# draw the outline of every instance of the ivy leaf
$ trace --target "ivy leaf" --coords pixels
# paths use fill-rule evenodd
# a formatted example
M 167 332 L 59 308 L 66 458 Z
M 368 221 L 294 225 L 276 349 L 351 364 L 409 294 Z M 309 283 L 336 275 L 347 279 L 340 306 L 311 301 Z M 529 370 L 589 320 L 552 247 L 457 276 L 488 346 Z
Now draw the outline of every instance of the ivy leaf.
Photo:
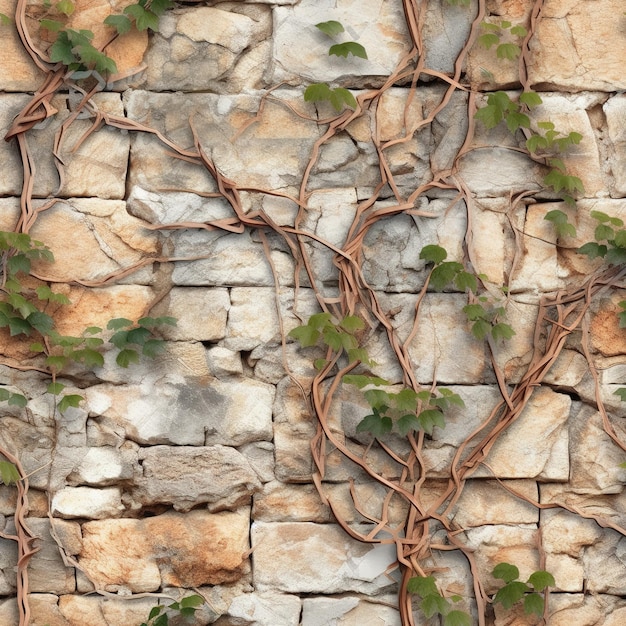
M 458 273 L 463 270 L 463 266 L 457 262 L 443 262 L 432 270 L 430 277 L 430 283 L 433 288 L 438 291 L 444 289 L 447 285 L 453 281 Z
M 198 607 L 204 604 L 205 600 L 202 596 L 195 594 L 188 596 L 183 598 L 180 603 L 182 608 L 194 607 Z
M 508 583 L 497 592 L 494 598 L 494 603 L 500 602 L 505 609 L 509 609 L 520 600 L 524 597 L 525 593 L 530 590 L 527 584 L 519 581 L 513 581 Z
M 542 135 L 534 134 L 526 140 L 526 145 L 529 152 L 534 153 L 539 149 L 546 149 L 548 146 L 548 142 Z
M 524 27 L 520 25 L 517 25 L 510 28 L 511 35 L 512 34 L 519 37 L 524 37 L 527 35 L 527 31 Z
M 322 22 L 315 25 L 318 29 L 330 37 L 334 37 L 339 34 L 345 31 L 343 25 L 339 21 L 331 20 L 330 21 Z
M 346 374 L 342 379 L 345 384 L 349 384 L 354 385 L 361 389 L 369 385 L 374 385 L 378 386 L 385 385 L 389 385 L 389 382 L 384 379 L 375 376 L 352 374 Z
M 528 116 L 522 113 L 516 112 L 514 111 L 509 113 L 506 117 L 506 121 L 507 127 L 511 133 L 515 132 L 519 128 L 530 128 L 530 120 Z
M 626 230 L 622 229 L 616 233 L 614 239 L 614 243 L 617 247 L 626 248 Z
M 70 407 L 78 408 L 80 403 L 84 399 L 82 396 L 75 394 L 69 394 L 64 396 L 57 405 L 58 410 L 63 413 Z
M 105 18 L 104 23 L 115 28 L 120 35 L 129 32 L 132 26 L 132 22 L 130 20 L 126 15 L 110 15 Z
M 113 334 L 109 340 L 109 341 L 119 349 L 123 349 L 128 343 L 127 338 L 129 331 L 124 330 L 120 330 Z
M 468 272 L 464 271 L 460 271 L 457 275 L 454 280 L 456 286 L 459 290 L 464 291 L 468 290 L 473 292 L 477 292 L 477 281 L 476 277 L 472 274 Z
M 444 626 L 472 626 L 471 616 L 467 613 L 459 610 L 453 610 L 444 616 Z
M 131 363 L 135 363 L 139 362 L 139 355 L 136 350 L 128 349 L 124 349 L 119 352 L 116 358 L 116 362 L 120 367 L 127 368 Z
M 81 62 L 88 66 L 94 67 L 98 72 L 103 73 L 107 72 L 114 73 L 118 70 L 115 61 L 102 52 L 101 52 L 89 43 L 84 45 L 76 46 L 74 49 L 78 55 Z
M 420 604 L 420 608 L 428 619 L 437 614 L 444 614 L 448 608 L 449 604 L 446 599 L 437 593 L 438 594 L 430 594 L 425 596 Z
M 53 355 L 47 357 L 45 361 L 46 365 L 47 365 L 53 370 L 58 372 L 62 370 L 66 366 L 68 362 L 68 358 L 64 356 L 58 355 Z
M 389 406 L 391 402 L 389 393 L 383 390 L 377 389 L 371 389 L 364 392 L 364 396 L 367 401 L 374 410 L 385 410 Z
M 87 348 L 79 351 L 74 352 L 73 357 L 75 361 L 84 363 L 88 367 L 102 367 L 104 364 L 104 358 L 101 353 L 93 349 Z
M 420 259 L 424 260 L 428 263 L 434 263 L 435 265 L 439 264 L 446 259 L 447 255 L 447 251 L 443 247 L 436 245 L 427 245 L 422 248 L 419 257 Z
M 75 6 L 72 0 L 60 0 L 56 4 L 57 10 L 67 16 L 71 16 L 75 10 Z
M 609 264 L 616 265 L 621 265 L 626 263 L 626 249 L 617 247 L 609 249 L 606 254 L 605 258 Z
M 110 320 L 107 324 L 107 329 L 112 330 L 117 330 L 131 326 L 133 326 L 134 322 L 126 318 L 115 318 Z
M 16 317 L 8 317 L 8 323 L 11 336 L 16 336 L 20 334 L 30 335 L 32 328 L 30 324 L 26 320 Z
M 519 578 L 520 573 L 518 568 L 514 565 L 507 563 L 500 563 L 496 565 L 492 571 L 492 576 L 497 579 L 502 580 L 506 583 L 513 581 Z
M 614 230 L 609 226 L 605 224 L 601 224 L 596 227 L 595 231 L 594 236 L 597 241 L 606 240 L 613 240 L 615 235 Z
M 538 105 L 542 104 L 542 100 L 540 96 L 535 92 L 531 91 L 523 92 L 519 97 L 519 102 L 531 108 Z
M 478 109 L 475 114 L 475 118 L 483 123 L 487 129 L 491 129 L 497 126 L 503 120 L 503 110 L 494 105 L 488 105 Z
M 170 316 L 161 316 L 156 318 L 149 317 L 145 317 L 138 320 L 138 325 L 146 328 L 150 328 L 163 325 L 177 326 L 177 318 Z
M 132 329 L 128 331 L 126 338 L 126 342 L 142 345 L 151 337 L 151 332 L 149 329 L 142 327 L 138 327 Z
M 59 32 L 56 40 L 51 47 L 49 51 L 51 63 L 59 62 L 67 66 L 69 66 L 76 63 L 77 59 L 72 50 L 74 46 L 68 37 L 68 32 L 63 30 Z
M 53 395 L 58 395 L 65 389 L 65 385 L 61 383 L 56 382 L 52 382 L 48 384 L 47 389 L 47 393 L 49 393 Z
M 407 388 L 397 393 L 394 397 L 395 401 L 395 405 L 398 410 L 403 411 L 415 411 L 417 407 L 417 403 L 418 397 L 417 393 L 413 389 Z
M 396 424 L 399 432 L 405 437 L 411 430 L 419 430 L 421 426 L 420 422 L 415 414 L 405 414 L 397 420 Z
M 626 387 L 622 387 L 615 391 L 614 394 L 619 396 L 622 402 L 626 402 Z
M 588 242 L 582 246 L 578 249 L 578 253 L 587 255 L 592 260 L 599 257 L 604 257 L 607 253 L 607 246 L 599 244 L 595 242 Z
M 360 44 L 351 41 L 333 45 L 329 49 L 329 56 L 334 55 L 347 58 L 349 54 L 351 54 L 356 57 L 367 59 L 367 54 L 365 48 Z
M 531 574 L 528 580 L 528 584 L 529 582 L 537 592 L 542 592 L 547 587 L 554 587 L 556 583 L 553 575 L 545 570 L 538 570 Z
M 20 480 L 21 477 L 15 465 L 7 461 L 0 461 L 0 477 L 3 483 L 7 486 Z
M 168 9 L 173 7 L 174 3 L 170 0 L 152 0 L 150 3 L 150 10 L 159 17 Z M 141 6 L 145 6 L 145 2 L 140 2 Z
M 494 45 L 498 44 L 500 40 L 499 36 L 494 33 L 487 33 L 480 36 L 477 40 L 479 45 L 486 49 L 490 49 Z
M 529 593 L 524 598 L 524 611 L 526 615 L 535 614 L 541 617 L 544 611 L 544 598 L 537 593 Z
M 512 338 L 516 333 L 510 325 L 505 323 L 501 322 L 494 324 L 491 330 L 492 337 L 496 340 L 507 340 Z
M 145 9 L 141 6 L 137 4 L 133 4 L 124 8 L 123 13 L 132 16 L 135 20 L 136 26 L 139 31 L 147 30 L 149 28 L 154 31 L 158 31 L 159 21 L 158 16 L 151 11 Z
M 311 326 L 307 325 L 299 326 L 291 330 L 288 334 L 288 336 L 292 337 L 298 341 L 303 347 L 310 347 L 316 345 L 317 342 L 320 336 L 320 332 Z
M 445 420 L 443 415 L 439 410 L 433 409 L 428 409 L 421 412 L 417 419 L 419 422 L 421 427 L 428 435 L 432 435 L 434 427 L 437 426 L 443 429 L 445 426 Z
M 316 102 L 330 100 L 331 96 L 331 90 L 327 83 L 314 83 L 307 87 L 304 93 L 304 100 L 307 102 Z
M 371 414 L 367 416 L 357 425 L 356 432 L 369 432 L 377 438 L 381 437 L 392 431 L 392 420 L 386 416 L 381 416 L 378 414 Z
M 31 267 L 31 262 L 25 254 L 16 254 L 7 259 L 6 266 L 8 273 L 13 275 L 19 272 L 23 272 L 25 274 L 29 274 Z
M 165 341 L 158 339 L 148 339 L 144 344 L 142 348 L 142 354 L 150 358 L 154 358 L 164 351 L 165 347 Z
M 521 52 L 520 46 L 512 43 L 503 43 L 497 46 L 496 53 L 497 58 L 503 59 L 514 60 L 518 57 Z
M 0 25 L 4 25 L 4 26 L 12 24 L 12 19 L 4 13 L 0 13 Z
M 342 350 L 343 346 L 343 340 L 342 336 L 345 333 L 341 333 L 333 326 L 329 325 L 323 329 L 322 333 L 323 341 L 333 350 L 338 351 Z
M 8 399 L 8 404 L 11 405 L 17 406 L 22 408 L 26 406 L 28 400 L 21 394 L 12 393 Z
M 36 311 L 27 316 L 27 322 L 34 328 L 43 335 L 47 335 L 54 326 L 54 322 L 52 318 L 48 315 L 40 311 Z
M 375 365 L 374 361 L 371 360 L 366 350 L 362 348 L 356 348 L 347 350 L 348 356 L 350 362 L 359 361 L 367 365 Z
M 357 104 L 356 100 L 353 95 L 348 89 L 337 87 L 331 91 L 329 99 L 335 110 L 340 111 L 343 107 L 344 103 L 348 106 L 352 108 L 356 108 Z
M 474 321 L 482 319 L 486 319 L 488 315 L 487 311 L 479 304 L 471 304 L 464 306 L 462 310 L 470 321 Z
M 418 595 L 422 597 L 425 597 L 429 595 L 440 595 L 436 585 L 434 576 L 419 576 L 413 577 L 408 581 L 407 590 L 409 593 Z

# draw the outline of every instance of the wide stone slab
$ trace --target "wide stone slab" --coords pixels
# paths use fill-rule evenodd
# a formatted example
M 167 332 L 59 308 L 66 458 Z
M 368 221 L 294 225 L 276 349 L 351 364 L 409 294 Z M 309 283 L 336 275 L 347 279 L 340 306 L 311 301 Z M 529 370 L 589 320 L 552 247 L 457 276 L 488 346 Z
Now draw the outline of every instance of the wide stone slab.
M 245 570 L 249 528 L 249 510 L 243 509 L 237 513 L 226 512 L 214 514 L 199 510 L 185 514 L 169 513 L 141 520 L 124 519 L 87 522 L 83 526 L 83 549 L 78 560 L 94 583 L 109 591 L 124 589 L 134 592 L 154 591 L 165 585 L 191 588 L 208 584 L 214 585 L 238 580 Z

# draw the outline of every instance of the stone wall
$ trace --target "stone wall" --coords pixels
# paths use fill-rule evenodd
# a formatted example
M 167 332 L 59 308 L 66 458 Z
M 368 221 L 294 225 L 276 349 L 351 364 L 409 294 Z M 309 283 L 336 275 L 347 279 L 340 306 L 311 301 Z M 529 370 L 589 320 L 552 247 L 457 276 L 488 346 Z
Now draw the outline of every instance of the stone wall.
M 103 366 L 89 373 L 77 365 L 63 374 L 62 381 L 85 400 L 60 416 L 24 341 L 4 331 L 0 383 L 30 400 L 26 409 L 0 403 L 0 445 L 17 454 L 30 480 L 28 526 L 39 538 L 29 569 L 32 626 L 114 626 L 140 624 L 154 605 L 196 591 L 207 599 L 197 614 L 197 624 L 262 626 L 399 625 L 397 547 L 393 542 L 362 543 L 337 524 L 325 497 L 353 534 L 369 535 L 388 491 L 327 441 L 323 485 L 309 443 L 319 430 L 308 397 L 320 351 L 303 350 L 286 334 L 320 309 L 316 295 L 334 307 L 339 285 L 336 252 L 366 211 L 378 211 L 358 250 L 362 274 L 406 351 L 416 382 L 445 385 L 464 400 L 420 445 L 421 501 L 426 508 L 446 490 L 455 453 L 484 422 L 501 397 L 499 375 L 510 385 L 522 381 L 536 347 L 547 339 L 533 335 L 542 297 L 582 284 L 599 264 L 574 252 L 593 236 L 592 210 L 626 219 L 626 77 L 626 18 L 621 0 L 544 0 L 529 47 L 527 79 L 544 100 L 532 118 L 552 120 L 562 133 L 581 132 L 583 140 L 563 157 L 569 172 L 581 178 L 585 190 L 574 211 L 544 189 L 545 166 L 530 159 L 502 124 L 489 131 L 477 122 L 468 146 L 474 100 L 482 106 L 487 91 L 520 89 L 518 64 L 475 46 L 455 69 L 478 10 L 435 0 L 404 4 L 421 7 L 423 67 L 415 90 L 410 73 L 385 83 L 413 46 L 401 0 L 258 0 L 180 4 L 161 18 L 159 32 L 124 34 L 109 49 L 120 70 L 109 90 L 94 95 L 91 110 L 110 122 L 125 117 L 138 125 L 106 124 L 73 148 L 94 122 L 83 114 L 68 127 L 58 152 L 64 175 L 55 168 L 54 139 L 83 96 L 67 82 L 50 101 L 56 112 L 29 131 L 28 146 L 36 167 L 32 192 L 35 209 L 52 196 L 61 200 L 38 215 L 30 234 L 52 248 L 55 264 L 36 264 L 34 273 L 73 301 L 53 313 L 60 332 L 74 335 L 117 316 L 136 320 L 148 311 L 178 318 L 178 326 L 162 330 L 168 345 L 163 355 L 122 370 L 108 352 Z M 524 579 L 541 566 L 557 579 L 546 610 L 549 625 L 626 623 L 626 507 L 624 453 L 607 432 L 625 443 L 624 406 L 613 392 L 626 382 L 626 335 L 616 316 L 625 291 L 605 289 L 592 301 L 581 328 L 565 339 L 558 359 L 517 417 L 488 450 L 444 514 L 465 552 L 452 549 L 444 528 L 431 518 L 429 558 L 420 562 L 446 595 L 457 592 L 477 623 L 516 625 L 541 623 L 519 609 L 487 608 L 485 622 L 479 622 L 469 563 L 489 595 L 499 586 L 489 573 L 500 561 L 517 564 Z M 492 295 L 508 284 L 507 318 L 516 333 L 508 343 L 474 339 L 462 310 L 468 295 L 455 290 L 421 292 L 430 269 L 419 255 L 425 245 L 439 243 L 453 260 L 468 259 Z M 10 26 L 1 26 L 0 125 L 5 132 L 45 79 Z M 370 409 L 361 393 L 344 384 L 331 407 L 329 430 L 387 479 L 411 483 L 402 466 L 355 429 Z M 16 140 L 0 145 L 0 230 L 12 230 L 21 215 L 22 165 Z M 332 106 L 303 102 L 305 86 L 321 80 L 352 89 L 364 108 L 326 140 Z M 0 538 L 0 626 L 17 625 L 16 543 Z M 370 314 L 363 342 L 374 362 L 372 372 L 400 386 L 404 377 L 382 327 Z M 328 57 L 329 40 L 313 26 L 334 18 L 368 51 L 368 59 Z M 486 16 L 529 26 L 534 3 L 529 0 L 486 0 Z M 78 1 L 72 24 L 106 36 L 96 27 L 110 11 L 109 3 Z M 195 142 L 224 178 L 216 179 L 196 160 L 175 158 L 175 150 L 146 129 L 156 130 L 178 147 L 193 153 Z M 14 533 L 15 486 L 0 486 L 0 528 Z M 577 238 L 559 238 L 544 215 L 556 207 L 569 213 Z M 407 501 L 395 498 L 385 509 L 387 529 L 406 524 Z M 237 185 L 242 214 L 234 217 L 226 196 Z M 309 274 L 296 262 L 289 240 L 308 258 Z M 312 154 L 319 149 L 304 190 L 299 187 Z M 254 228 L 259 214 L 280 229 Z M 280 237 L 295 226 L 312 237 Z M 14 13 L 12 0 L 0 0 L 0 12 Z M 422 616 L 415 605 L 416 624 L 440 624 Z M 406 441 L 393 441 L 400 454 L 410 455 Z M 377 190 L 382 174 L 394 181 Z M 388 170 L 380 168 L 382 144 Z

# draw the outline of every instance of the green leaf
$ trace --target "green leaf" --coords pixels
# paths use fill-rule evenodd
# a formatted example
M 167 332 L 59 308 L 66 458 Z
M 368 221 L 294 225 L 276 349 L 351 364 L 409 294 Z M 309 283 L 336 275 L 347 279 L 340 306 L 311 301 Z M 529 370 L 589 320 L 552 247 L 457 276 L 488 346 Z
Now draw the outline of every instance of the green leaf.
M 494 603 L 501 603 L 505 609 L 509 609 L 520 600 L 524 597 L 525 593 L 531 589 L 525 583 L 517 581 L 512 581 L 507 584 L 498 591 L 494 598 Z
M 6 265 L 7 270 L 9 274 L 14 275 L 20 272 L 25 274 L 29 274 L 31 267 L 31 263 L 27 256 L 23 254 L 16 254 L 8 258 Z
M 161 316 L 156 318 L 146 317 L 139 319 L 138 324 L 143 327 L 149 328 L 164 325 L 176 326 L 178 322 L 177 318 L 170 316 Z
M 307 87 L 304 93 L 304 100 L 307 102 L 314 102 L 325 101 L 330 100 L 331 96 L 331 90 L 327 83 L 314 83 Z
M 159 21 L 158 16 L 151 11 L 145 9 L 141 6 L 137 4 L 133 4 L 124 8 L 123 13 L 131 16 L 135 19 L 135 23 L 138 30 L 141 31 L 145 30 L 149 28 L 154 31 L 158 31 Z
M 418 595 L 422 597 L 425 597 L 429 595 L 440 595 L 440 594 L 436 586 L 435 578 L 432 576 L 418 576 L 410 578 L 407 585 L 407 590 L 409 593 Z
M 544 609 L 544 598 L 540 595 L 536 593 L 529 593 L 524 598 L 524 611 L 526 615 L 535 614 L 540 617 L 543 615 Z
M 57 405 L 58 410 L 63 413 L 70 407 L 78 408 L 80 403 L 84 399 L 82 396 L 75 394 L 69 394 L 64 396 Z
M 30 324 L 27 321 L 17 317 L 11 317 L 8 319 L 8 323 L 11 336 L 16 336 L 20 334 L 30 335 L 32 328 Z
M 527 31 L 523 26 L 519 25 L 514 25 L 510 30 L 511 34 L 512 34 L 519 37 L 524 37 L 527 35 Z
M 198 607 L 204 604 L 205 600 L 202 596 L 195 594 L 188 596 L 183 598 L 180 603 L 183 608 L 192 607 Z
M 367 375 L 349 374 L 343 376 L 342 381 L 346 384 L 354 385 L 361 389 L 367 386 L 372 385 L 380 386 L 383 385 L 389 385 L 390 383 L 384 379 L 379 377 Z
M 472 274 L 468 272 L 464 271 L 460 271 L 457 275 L 454 280 L 456 286 L 459 290 L 464 291 L 468 290 L 475 293 L 477 290 L 477 281 L 476 277 Z
M 348 357 L 350 362 L 359 361 L 367 365 L 375 365 L 374 361 L 371 360 L 366 350 L 362 348 L 347 349 Z
M 610 264 L 615 265 L 621 265 L 626 263 L 626 249 L 622 248 L 614 248 L 609 248 L 605 256 L 606 261 Z
M 439 388 L 438 390 L 441 395 L 447 399 L 449 403 L 461 407 L 465 406 L 463 399 L 456 393 L 446 388 Z
M 79 351 L 75 351 L 72 356 L 73 360 L 84 363 L 88 367 L 102 367 L 104 364 L 104 358 L 101 353 L 93 349 L 87 348 Z
M 38 309 L 30 302 L 20 294 L 16 293 L 10 293 L 6 301 L 16 310 L 21 314 L 24 319 L 29 318 L 27 317 L 33 313 L 38 312 Z
M 104 19 L 104 23 L 115 28 L 120 35 L 129 32 L 132 26 L 132 23 L 129 18 L 124 15 L 118 15 L 110 15 Z
M 364 396 L 372 408 L 382 410 L 387 407 L 390 406 L 391 402 L 390 394 L 386 391 L 378 389 L 371 389 L 364 392 Z
M 353 333 L 358 330 L 361 330 L 365 328 L 365 324 L 363 320 L 359 317 L 354 315 L 350 315 L 343 318 L 340 323 L 340 326 L 348 332 Z
M 39 342 L 34 342 L 36 343 L 32 343 L 29 347 L 29 350 L 33 352 L 44 352 L 45 348 L 43 344 Z
M 95 326 L 90 326 L 85 329 L 82 334 L 85 335 L 94 335 L 99 333 L 102 332 L 102 328 Z
M 365 49 L 362 45 L 352 41 L 333 45 L 329 49 L 329 55 L 334 55 L 347 58 L 349 54 L 351 54 L 356 57 L 367 59 L 367 54 Z
M 343 107 L 344 104 L 352 108 L 356 108 L 357 104 L 356 100 L 353 95 L 348 89 L 338 87 L 331 90 L 330 97 L 329 99 L 335 110 L 340 111 Z
M 0 25 L 4 25 L 4 26 L 13 24 L 12 23 L 12 19 L 8 16 L 2 13 L 0 13 Z
M 548 146 L 548 142 L 542 135 L 534 134 L 526 140 L 526 145 L 529 152 L 534 153 L 539 149 L 546 149 Z
M 606 240 L 613 240 L 615 233 L 613 229 L 609 225 L 601 224 L 596 227 L 595 231 L 594 236 L 597 241 Z
M 27 316 L 27 322 L 34 328 L 43 335 L 47 335 L 54 326 L 54 322 L 52 318 L 48 315 L 40 311 L 36 311 Z
M 330 313 L 324 312 L 323 313 L 313 314 L 309 319 L 307 323 L 310 326 L 319 330 L 321 330 L 328 325 L 332 324 L 332 317 Z
M 447 251 L 440 246 L 436 245 L 427 245 L 422 248 L 420 253 L 419 258 L 429 263 L 439 264 L 447 258 Z
M 531 574 L 527 582 L 532 585 L 537 592 L 542 592 L 547 587 L 553 587 L 556 585 L 554 577 L 552 574 L 544 570 L 538 570 Z
M 322 332 L 322 337 L 325 344 L 329 346 L 333 350 L 338 351 L 342 350 L 343 346 L 343 340 L 342 335 L 346 333 L 339 332 L 334 326 L 329 325 L 324 328 Z
M 396 408 L 401 411 L 415 411 L 417 407 L 418 394 L 412 389 L 407 388 L 402 390 L 393 396 L 395 403 Z
M 64 24 L 58 21 L 49 19 L 41 19 L 39 23 L 41 27 L 51 32 L 59 32 L 64 28 Z
M 507 563 L 501 563 L 496 565 L 492 571 L 492 576 L 497 579 L 502 580 L 506 583 L 513 581 L 519 578 L 520 573 L 518 568 L 514 565 Z
M 46 358 L 45 362 L 51 369 L 56 371 L 60 371 L 66 366 L 69 361 L 67 357 L 58 355 L 53 355 Z
M 7 461 L 0 461 L 0 476 L 3 483 L 7 486 L 20 480 L 21 477 L 15 465 Z
M 52 382 L 48 384 L 47 389 L 47 393 L 53 394 L 54 395 L 58 395 L 65 389 L 65 385 L 60 383 L 54 382 Z
M 483 123 L 487 129 L 491 129 L 497 126 L 503 120 L 503 110 L 494 105 L 487 105 L 478 109 L 475 114 L 475 119 Z
M 494 33 L 487 33 L 478 37 L 477 41 L 479 45 L 486 49 L 490 49 L 493 45 L 497 45 L 500 41 L 500 37 Z
M 146 328 L 138 327 L 128 331 L 126 339 L 127 343 L 131 343 L 135 344 L 142 345 L 152 336 L 151 331 Z
M 319 371 L 320 370 L 321 370 L 325 367 L 328 362 L 326 359 L 320 358 L 322 359 L 318 359 L 314 360 L 313 364 L 315 369 Z
M 168 626 L 169 622 L 168 618 L 167 613 L 163 613 L 157 617 L 153 623 L 153 626 Z
M 331 21 L 321 22 L 315 25 L 318 29 L 330 37 L 334 37 L 341 33 L 345 30 L 342 24 L 338 21 L 330 20 Z
M 438 594 L 430 594 L 423 597 L 420 607 L 426 618 L 430 618 L 437 614 L 443 614 L 449 609 L 449 604 L 445 598 Z
M 619 396 L 622 402 L 626 402 L 626 387 L 622 387 L 615 391 L 614 394 Z
M 512 23 L 510 21 L 506 20 L 502 20 L 500 23 L 500 27 L 504 29 L 509 29 L 512 25 Z
M 59 62 L 67 66 L 69 66 L 77 62 L 77 58 L 73 52 L 73 45 L 68 36 L 68 31 L 61 30 L 58 35 L 56 40 L 51 47 L 49 51 L 51 63 Z
M 70 302 L 69 298 L 63 294 L 53 292 L 49 286 L 43 285 L 36 288 L 35 291 L 39 300 L 46 300 L 63 304 L 69 304 Z
M 179 610 L 180 615 L 184 617 L 190 617 L 194 616 L 197 609 L 193 607 L 184 607 Z
M 158 606 L 158 605 L 153 607 L 150 611 L 148 619 L 149 621 L 153 619 L 159 615 L 162 611 L 165 608 L 162 606 Z
M 376 414 L 370 414 L 363 419 L 356 427 L 356 432 L 369 432 L 376 437 L 381 437 L 391 432 L 393 426 L 392 421 L 389 417 Z
M 496 340 L 507 340 L 512 338 L 516 334 L 512 327 L 508 324 L 501 322 L 494 324 L 491 330 L 492 337 Z
M 578 253 L 587 255 L 592 260 L 599 257 L 604 257 L 607 253 L 607 246 L 599 244 L 595 242 L 588 242 L 582 246 L 578 249 Z
M 410 430 L 418 430 L 422 427 L 420 422 L 415 414 L 405 414 L 397 420 L 396 424 L 399 432 L 404 436 L 406 436 Z
M 535 92 L 532 91 L 528 91 L 521 94 L 519 98 L 519 102 L 531 108 L 542 104 L 542 100 L 540 96 Z
M 124 330 L 120 330 L 112 335 L 109 341 L 119 349 L 123 349 L 128 343 L 127 338 L 129 331 Z
M 73 14 L 75 10 L 75 6 L 72 0 L 60 0 L 56 4 L 57 10 L 67 16 L 69 16 Z
M 554 130 L 555 127 L 553 122 L 547 121 L 541 121 L 543 122 L 538 122 L 538 127 L 549 131 Z
M 626 248 L 626 230 L 623 230 L 623 229 L 616 232 L 613 243 L 618 247 L 625 248 Z
M 127 368 L 131 363 L 135 363 L 139 362 L 139 355 L 136 350 L 128 349 L 124 349 L 119 352 L 116 358 L 116 362 L 120 367 Z
M 309 325 L 302 325 L 304 326 L 299 326 L 291 330 L 287 335 L 295 339 L 304 347 L 310 347 L 316 344 L 320 336 L 320 331 Z
M 451 610 L 448 614 L 444 616 L 444 626 L 472 626 L 472 622 L 471 617 L 468 613 L 458 610 Z
M 112 330 L 117 330 L 128 327 L 134 325 L 134 322 L 126 318 L 115 318 L 110 320 L 107 324 L 107 329 Z
M 464 306 L 462 310 L 470 321 L 475 321 L 481 319 L 488 319 L 488 313 L 481 304 L 470 304 L 465 306 Z
M 506 123 L 507 127 L 512 134 L 519 128 L 530 128 L 530 120 L 528 116 L 522 113 L 512 111 L 507 114 L 506 119 Z
M 98 50 L 90 44 L 84 44 L 74 48 L 75 53 L 77 54 L 81 62 L 85 64 L 86 66 L 95 68 L 99 73 L 115 73 L 117 70 L 114 60 Z
M 26 406 L 27 402 L 26 397 L 21 394 L 12 393 L 8 399 L 8 404 L 11 405 L 17 406 L 22 408 Z
M 142 348 L 142 354 L 150 358 L 154 358 L 163 352 L 165 348 L 165 342 L 160 339 L 148 339 L 144 344 Z
M 421 412 L 417 418 L 422 428 L 428 435 L 432 435 L 434 427 L 437 426 L 443 429 L 445 426 L 445 420 L 443 415 L 439 410 L 433 409 L 428 409 Z
M 458 273 L 463 270 L 463 266 L 457 262 L 443 262 L 432 270 L 430 277 L 430 284 L 435 290 L 440 291 L 453 281 Z

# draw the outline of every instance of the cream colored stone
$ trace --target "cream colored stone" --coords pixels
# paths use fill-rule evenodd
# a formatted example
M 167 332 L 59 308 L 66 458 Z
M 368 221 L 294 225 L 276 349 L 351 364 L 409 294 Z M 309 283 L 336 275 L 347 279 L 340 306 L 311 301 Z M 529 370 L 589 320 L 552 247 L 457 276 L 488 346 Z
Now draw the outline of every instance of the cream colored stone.
M 67 621 L 61 613 L 58 604 L 60 599 L 56 595 L 44 593 L 39 593 L 35 594 L 31 593 L 29 596 L 29 602 L 31 613 L 30 626 L 71 626 L 71 623 Z
M 301 601 L 297 596 L 271 593 L 252 593 L 236 596 L 233 600 L 228 610 L 228 614 L 243 621 L 243 623 L 258 626 L 275 626 L 279 624 L 283 626 L 298 626 L 301 609 Z
M 614 197 L 622 196 L 626 194 L 626 98 L 624 94 L 617 94 L 608 100 L 603 106 L 605 114 L 609 137 L 611 141 L 612 158 L 610 165 L 612 174 L 614 178 Z
M 80 557 L 80 564 L 95 583 L 108 590 L 128 589 L 133 592 L 155 591 L 162 585 L 190 587 L 236 581 L 244 573 L 248 543 L 249 510 L 243 509 L 236 513 L 221 513 L 213 514 L 199 510 L 185 514 L 169 513 L 141 520 L 122 519 L 87 522 L 83 526 L 83 550 Z
M 392 607 L 365 601 L 353 595 L 341 598 L 307 598 L 303 599 L 302 626 L 347 626 L 351 624 L 359 624 L 359 626 L 376 626 L 384 624 L 386 626 L 400 626 L 401 622 L 398 610 Z
M 113 487 L 98 489 L 87 487 L 68 487 L 56 493 L 52 499 L 51 510 L 52 514 L 64 518 L 106 519 L 119 516 L 125 509 L 121 501 L 121 489 Z
M 132 599 L 128 598 L 118 599 L 110 597 L 104 598 L 97 595 L 64 595 L 59 598 L 59 610 L 66 622 L 67 626 L 110 626 L 114 624 L 131 623 L 139 623 L 146 620 L 152 608 L 159 603 L 158 598 L 151 597 Z

